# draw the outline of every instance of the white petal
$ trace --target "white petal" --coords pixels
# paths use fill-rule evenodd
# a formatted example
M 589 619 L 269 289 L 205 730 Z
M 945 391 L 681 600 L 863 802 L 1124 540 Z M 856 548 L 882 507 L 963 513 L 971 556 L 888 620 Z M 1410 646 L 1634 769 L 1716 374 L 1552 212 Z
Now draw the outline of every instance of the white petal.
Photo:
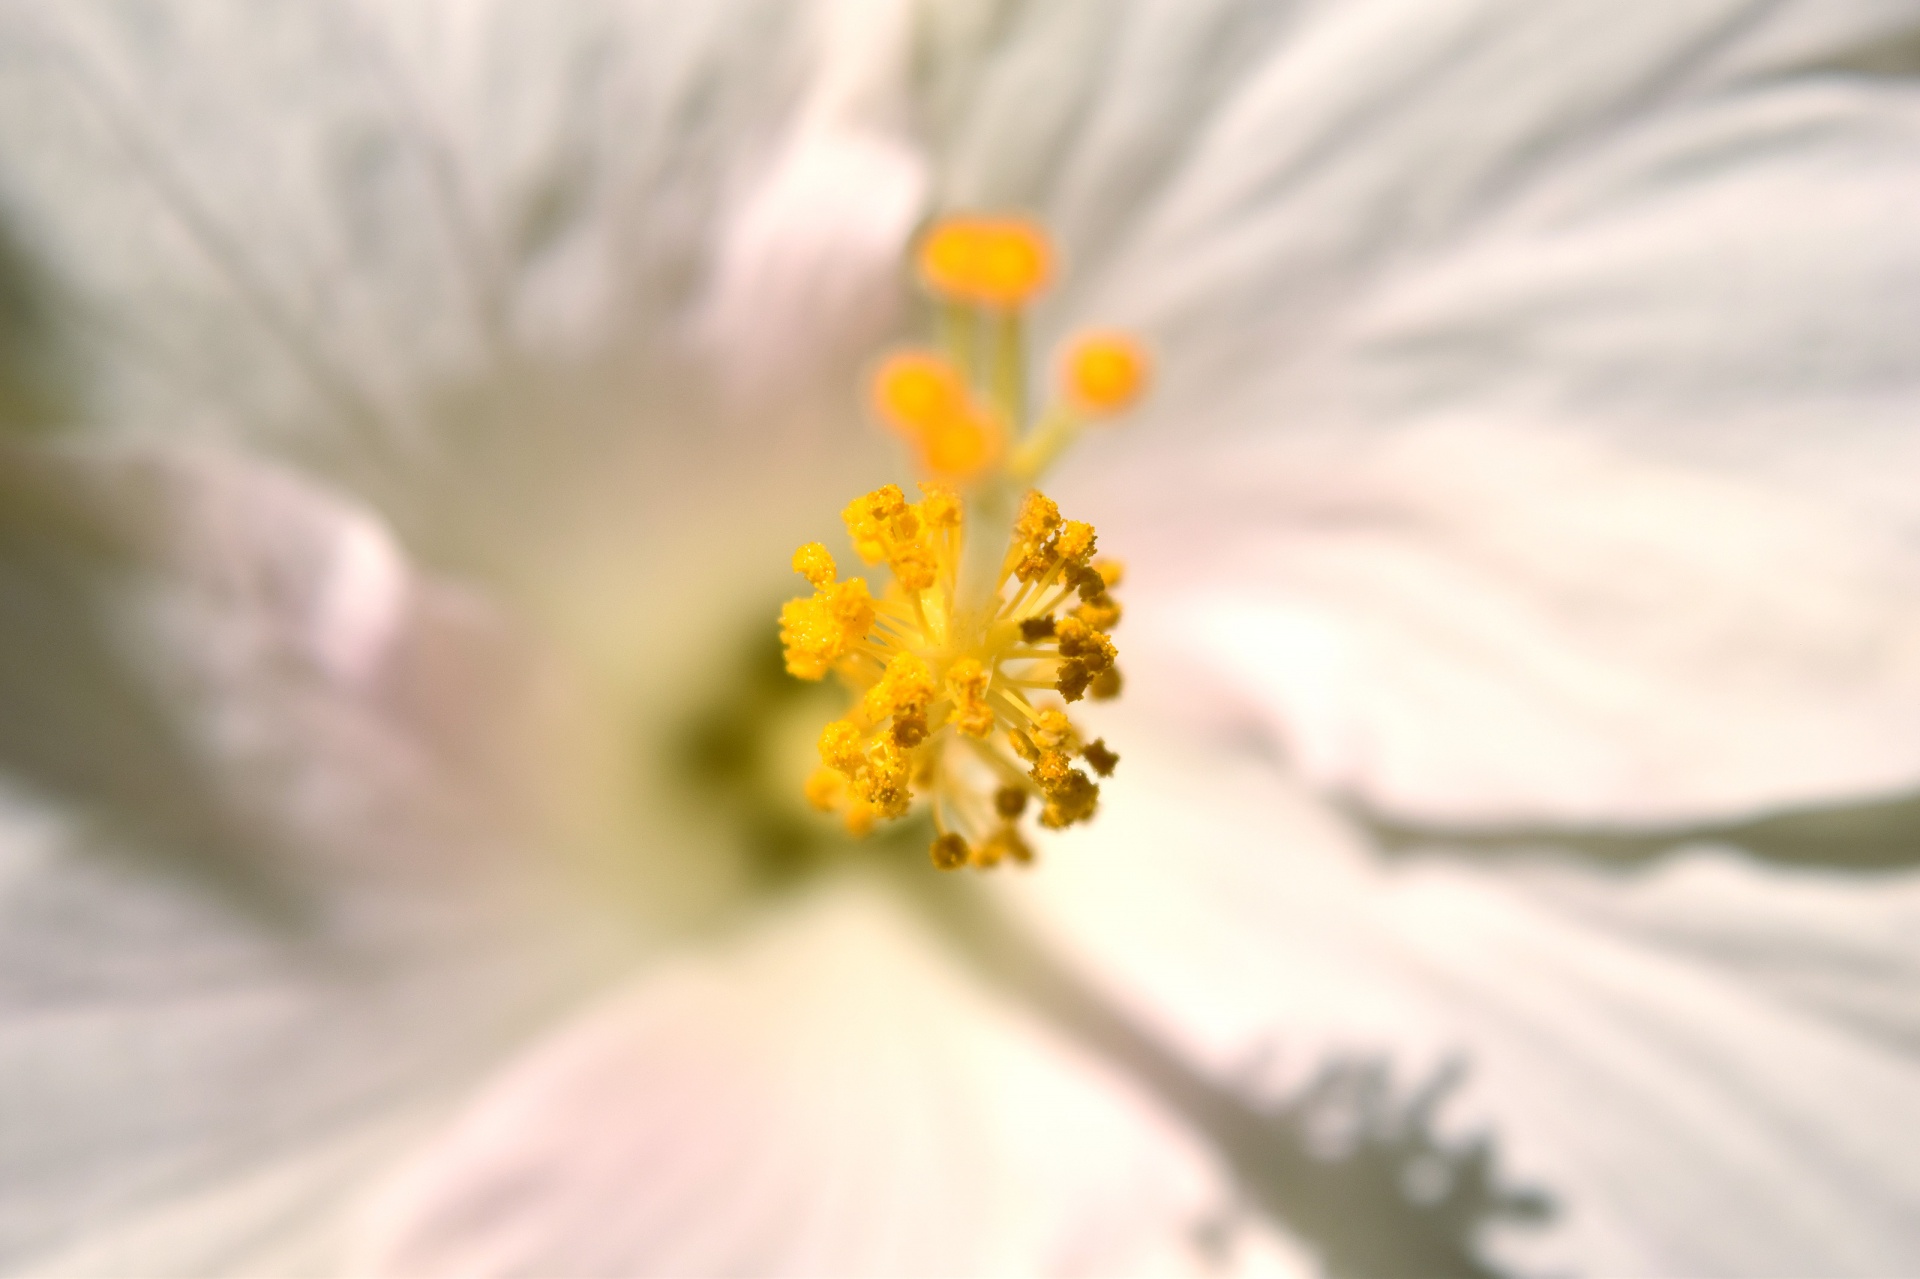
M 1570 870 L 1508 877 L 1442 862 L 1387 869 L 1264 765 L 1117 733 L 1131 743 L 1097 832 L 1080 849 L 1060 848 L 1020 892 L 1070 941 L 1071 953 L 1142 1017 L 1230 1080 L 1264 1056 L 1285 1068 L 1265 1086 L 1298 1083 L 1331 1053 L 1384 1055 L 1409 1083 L 1451 1055 L 1468 1069 L 1459 1109 L 1442 1117 L 1449 1131 L 1486 1128 L 1510 1177 L 1541 1186 L 1559 1201 L 1559 1221 L 1536 1237 L 1502 1239 L 1502 1256 L 1600 1274 L 1900 1274 L 1920 1260 L 1912 1206 L 1920 1192 L 1909 1150 L 1920 1135 L 1920 1070 L 1896 991 L 1912 988 L 1920 876 L 1777 875 L 1725 857 L 1685 858 L 1635 879 Z
M 149 15 L 104 4 L 12 7 L 0 27 L 0 57 L 7 69 L 0 154 L 13 239 L 57 293 L 56 311 L 84 377 L 82 410 L 95 421 L 243 434 L 372 468 L 476 467 L 472 400 L 522 399 L 539 372 L 561 365 L 572 377 L 569 418 L 584 417 L 593 386 L 641 361 L 652 365 L 642 395 L 565 429 L 596 436 L 602 450 L 631 435 L 636 408 L 685 430 L 685 406 L 663 403 L 685 388 L 664 385 L 710 269 L 748 158 L 764 156 L 811 83 L 845 79 L 846 50 L 818 48 L 805 14 L 758 0 L 722 5 L 587 2 L 528 10 L 505 4 L 214 6 Z M 892 225 L 909 201 L 892 157 L 856 166 L 865 179 L 885 170 L 897 186 L 878 222 Z M 843 91 L 835 121 L 854 132 L 853 150 L 831 148 L 844 178 L 859 148 L 860 109 Z M 522 412 L 517 433 L 539 439 L 557 430 L 555 404 Z
M 876 889 L 839 886 L 775 912 L 747 935 L 639 981 L 514 1067 L 373 1206 L 368 1269 L 378 1274 L 945 1274 L 1119 1273 L 1196 1260 L 1185 1237 L 1221 1190 L 1208 1160 L 1129 1089 L 1028 1021 L 997 1006 L 950 966 L 910 917 Z
M 1184 682 L 1193 662 L 1210 662 L 1239 714 L 1261 716 L 1308 778 L 1402 812 L 1463 822 L 1539 817 L 1600 823 L 1687 819 L 1907 786 L 1920 767 L 1920 748 L 1909 729 L 1920 715 L 1920 556 L 1832 506 L 1702 469 L 1662 466 L 1631 447 L 1544 436 L 1507 418 L 1406 426 L 1387 439 L 1319 448 L 1277 444 L 1222 459 L 1213 475 L 1098 519 L 1106 542 L 1134 560 L 1130 652 Z
M 910 233 L 921 216 L 927 181 L 925 161 L 906 140 L 913 6 L 896 0 L 835 0 L 809 9 L 819 51 L 793 125 L 770 158 L 754 156 L 746 187 L 723 232 L 699 324 L 732 389 L 763 400 L 822 374 L 846 376 L 846 356 L 875 344 L 898 309 L 902 263 Z
M 476 599 L 411 571 L 367 515 L 283 475 L 217 456 L 104 451 L 7 452 L 0 474 L 0 616 L 7 617 L 0 680 L 0 1082 L 1 1259 L 23 1272 L 233 1273 L 287 1267 L 337 1273 L 340 1212 L 365 1169 L 413 1131 L 435 1103 L 616 958 L 560 847 L 527 857 L 525 835 L 540 813 L 539 778 L 512 749 L 537 748 L 537 662 Z
M 1086 260 L 1052 322 L 1132 321 L 1158 341 L 1166 386 L 1122 438 L 1088 447 L 1080 502 L 1119 552 L 1164 557 L 1136 577 L 1135 615 L 1199 616 L 1195 646 L 1258 690 L 1259 708 L 1311 777 L 1425 817 L 1679 818 L 1904 787 L 1920 776 L 1920 624 L 1917 490 L 1902 480 L 1920 461 L 1920 359 L 1898 337 L 1920 321 L 1920 254 L 1904 213 L 1920 196 L 1920 111 L 1898 77 L 1870 73 L 1911 46 L 1912 16 L 1894 6 L 1688 3 L 1626 15 L 1605 3 L 1324 6 L 1267 29 L 1238 6 L 1139 6 L 1116 19 L 1098 54 L 1077 55 L 1061 18 L 1051 71 L 1011 50 L 983 82 L 959 163 L 975 174 L 1004 146 L 1015 197 L 1040 203 Z M 1149 601 L 1177 575 L 1196 590 Z M 1016 91 L 1051 73 L 1057 81 L 1031 100 Z

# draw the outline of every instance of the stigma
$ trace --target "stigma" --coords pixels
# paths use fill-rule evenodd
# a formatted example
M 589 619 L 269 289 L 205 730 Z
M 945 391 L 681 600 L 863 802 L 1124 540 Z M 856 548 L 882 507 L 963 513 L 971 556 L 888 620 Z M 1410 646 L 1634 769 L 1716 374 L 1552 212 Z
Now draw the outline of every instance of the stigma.
M 806 801 L 861 835 L 924 806 L 937 832 L 929 856 L 943 871 L 1034 861 L 1024 822 L 1054 831 L 1092 820 L 1119 756 L 1069 717 L 1069 706 L 1116 697 L 1122 684 L 1111 633 L 1120 619 L 1121 563 L 1099 555 L 1093 525 L 1069 518 L 1033 484 L 1086 427 L 1129 408 L 1144 389 L 1149 367 L 1142 345 L 1121 332 L 1089 333 L 1063 343 L 1056 394 L 1041 412 L 1029 411 L 1023 309 L 1049 281 L 1054 255 L 1042 230 L 1022 219 L 967 217 L 939 221 L 920 243 L 920 279 L 937 304 L 940 348 L 897 351 L 878 365 L 870 399 L 877 418 L 907 441 L 923 473 L 915 501 L 891 483 L 854 500 L 841 514 L 851 548 L 863 564 L 886 573 L 878 590 L 861 577 L 843 579 L 828 547 L 811 541 L 794 553 L 793 568 L 813 589 L 782 607 L 780 629 L 788 673 L 809 681 L 835 676 L 850 690 L 850 707 L 819 736 L 820 767 L 803 784 Z

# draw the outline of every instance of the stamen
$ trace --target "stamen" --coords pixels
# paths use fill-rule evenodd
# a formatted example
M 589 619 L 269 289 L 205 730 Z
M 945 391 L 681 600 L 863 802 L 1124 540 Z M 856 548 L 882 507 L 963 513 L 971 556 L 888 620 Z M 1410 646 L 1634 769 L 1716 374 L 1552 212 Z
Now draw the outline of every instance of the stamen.
M 940 302 L 945 352 L 902 349 L 880 363 L 870 388 L 874 413 L 909 443 L 922 467 L 945 483 L 922 483 L 917 504 L 891 484 L 850 502 L 842 514 L 852 549 L 867 566 L 885 566 L 889 580 L 876 599 L 862 579 L 839 580 L 833 556 L 819 542 L 801 546 L 792 563 L 814 592 L 782 607 L 781 632 L 789 672 L 810 680 L 834 671 L 858 696 L 848 712 L 825 727 L 818 744 L 822 765 L 803 786 L 808 805 L 840 814 L 856 836 L 928 803 L 938 832 L 929 856 L 941 870 L 1031 863 L 1034 854 L 1018 828 L 1037 801 L 1039 825 L 1053 830 L 1091 819 L 1118 756 L 1072 722 L 1065 704 L 1119 693 L 1118 654 L 1109 634 L 1120 618 L 1118 561 L 1094 558 L 1098 537 L 1092 524 L 1065 518 L 1056 503 L 1028 485 L 1091 420 L 1119 412 L 1137 399 L 1148 375 L 1144 348 L 1123 334 L 1097 333 L 1077 338 L 1061 359 L 1060 399 L 1029 422 L 1022 308 L 1049 282 L 1054 255 L 1043 231 L 1024 219 L 965 217 L 939 221 L 919 246 L 920 278 Z

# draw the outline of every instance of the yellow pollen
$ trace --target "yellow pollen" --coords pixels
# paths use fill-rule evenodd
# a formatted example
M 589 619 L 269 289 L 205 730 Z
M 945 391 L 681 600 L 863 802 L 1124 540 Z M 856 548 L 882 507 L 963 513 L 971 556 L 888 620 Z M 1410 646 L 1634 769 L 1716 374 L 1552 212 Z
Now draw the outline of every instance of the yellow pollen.
M 1038 477 L 1078 438 L 1089 421 L 1125 410 L 1145 391 L 1151 368 L 1144 346 L 1122 332 L 1088 330 L 1059 350 L 1051 403 L 1030 404 L 1025 307 L 1051 282 L 1055 253 L 1043 229 L 1020 217 L 963 215 L 938 219 L 918 244 L 918 275 L 935 300 L 939 348 L 897 350 L 878 364 L 869 389 L 873 414 L 901 438 L 926 476 L 913 502 L 899 485 L 885 485 L 850 502 L 841 513 L 853 553 L 884 577 L 840 580 L 833 555 L 819 542 L 800 547 L 791 563 L 813 592 L 783 605 L 779 622 L 788 671 L 807 680 L 833 673 L 854 695 L 843 716 L 825 726 L 818 743 L 822 766 L 804 781 L 805 799 L 818 811 L 838 813 L 855 836 L 921 808 L 933 819 L 932 863 L 946 871 L 1032 862 L 1024 822 L 1054 830 L 1090 820 L 1119 757 L 1076 723 L 1071 703 L 1112 699 L 1122 688 L 1112 631 L 1121 619 L 1119 561 L 1096 557 L 1098 538 L 1092 524 L 1069 519 L 1035 485 Z
M 811 598 L 791 600 L 782 609 L 780 625 L 788 672 L 802 679 L 819 680 L 861 640 L 874 622 L 874 605 L 863 579 L 852 579 L 819 587 Z
M 812 679 L 830 668 L 860 696 L 849 713 L 825 726 L 818 743 L 823 768 L 806 780 L 806 798 L 816 809 L 841 812 L 855 833 L 907 813 L 917 798 L 929 802 L 941 838 L 934 846 L 934 863 L 948 869 L 1028 862 L 1033 854 L 1015 827 L 1037 800 L 1039 824 L 1054 829 L 1091 819 L 1100 793 L 1091 777 L 1112 771 L 1105 745 L 1091 746 L 1049 689 L 1072 702 L 1114 664 L 1116 650 L 1107 633 L 1087 619 L 1097 600 L 1114 612 L 1102 573 L 1090 566 L 1097 537 L 1092 525 L 1064 518 L 1055 503 L 1036 491 L 1025 494 L 1007 544 L 998 581 L 984 580 L 978 600 L 967 596 L 962 562 L 969 530 L 967 502 L 944 485 L 923 484 L 920 502 L 910 504 L 897 486 L 886 486 L 854 500 L 843 513 L 849 536 L 864 559 L 887 565 L 892 579 L 877 599 L 859 581 L 835 581 L 831 557 L 816 543 L 800 548 L 793 564 L 815 587 L 814 596 L 788 602 L 782 617 L 789 669 Z
M 837 571 L 835 563 L 830 554 L 822 544 L 816 542 L 804 545 L 793 555 L 793 570 L 804 577 L 817 589 L 824 590 L 834 583 Z
M 1134 339 L 1123 333 L 1105 332 L 1081 336 L 1069 347 L 1064 361 L 1063 380 L 1067 393 L 1074 403 L 1089 415 L 1104 416 L 1119 413 L 1132 405 L 1143 392 L 1149 376 L 1150 364 L 1144 348 Z

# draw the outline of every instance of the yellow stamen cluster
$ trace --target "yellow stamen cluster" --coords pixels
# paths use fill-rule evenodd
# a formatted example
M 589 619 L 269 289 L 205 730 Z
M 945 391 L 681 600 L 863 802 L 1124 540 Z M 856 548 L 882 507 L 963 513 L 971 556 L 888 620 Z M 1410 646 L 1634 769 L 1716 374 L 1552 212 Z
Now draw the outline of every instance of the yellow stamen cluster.
M 1111 632 L 1120 619 L 1118 562 L 1097 559 L 1093 525 L 1068 519 L 1031 484 L 1089 422 L 1123 412 L 1144 391 L 1150 362 L 1142 346 L 1124 333 L 1094 332 L 1068 342 L 1061 356 L 1059 393 L 1051 406 L 1030 419 L 1021 312 L 1053 275 L 1054 252 L 1040 227 L 1018 217 L 955 217 L 936 223 L 919 246 L 919 277 L 939 304 L 944 351 L 900 350 L 882 362 L 872 380 L 874 414 L 913 445 L 922 467 L 943 482 L 923 483 L 917 504 L 891 484 L 855 500 L 842 514 L 853 549 L 868 566 L 885 565 L 891 580 L 876 599 L 862 579 L 839 580 L 833 559 L 819 543 L 803 546 L 792 562 L 814 592 L 783 607 L 780 625 L 789 673 L 813 681 L 836 672 L 859 696 L 819 737 L 820 768 L 805 783 L 806 801 L 823 812 L 838 812 L 857 835 L 927 799 L 939 834 L 929 852 L 943 870 L 1033 860 L 1019 823 L 1033 809 L 1040 827 L 1059 829 L 1092 819 L 1118 757 L 1098 739 L 1088 740 L 1067 716 L 1067 704 L 1115 697 L 1122 687 Z M 968 550 L 969 518 L 992 544 Z
M 815 588 L 814 596 L 789 603 L 809 624 L 784 626 L 789 671 L 815 679 L 832 669 L 861 694 L 849 713 L 827 725 L 818 742 L 822 768 L 806 783 L 807 800 L 819 809 L 843 812 L 850 828 L 862 833 L 877 820 L 904 816 L 916 795 L 929 797 L 941 835 L 933 853 L 937 864 L 986 866 L 1033 856 L 1016 825 L 1031 800 L 1038 800 L 1038 823 L 1054 830 L 1091 819 L 1098 805 L 1097 776 L 1109 776 L 1118 758 L 1100 741 L 1087 741 L 1065 714 L 1064 704 L 1102 694 L 1098 678 L 1114 669 L 1116 647 L 1087 617 L 1118 618 L 1108 585 L 1118 581 L 1118 566 L 1093 560 L 1096 536 L 1091 525 L 1063 519 L 1053 502 L 1037 492 L 1027 493 L 994 587 L 982 606 L 967 608 L 957 594 L 966 533 L 962 503 L 951 489 L 924 483 L 922 502 L 909 504 L 898 487 L 885 486 L 851 503 L 842 516 L 858 554 L 869 564 L 887 564 L 892 580 L 876 600 L 859 579 L 840 583 L 824 550 L 811 544 L 795 555 L 795 567 Z M 833 608 L 845 595 L 865 601 L 869 629 L 849 638 Z M 824 628 L 832 645 L 816 639 Z

